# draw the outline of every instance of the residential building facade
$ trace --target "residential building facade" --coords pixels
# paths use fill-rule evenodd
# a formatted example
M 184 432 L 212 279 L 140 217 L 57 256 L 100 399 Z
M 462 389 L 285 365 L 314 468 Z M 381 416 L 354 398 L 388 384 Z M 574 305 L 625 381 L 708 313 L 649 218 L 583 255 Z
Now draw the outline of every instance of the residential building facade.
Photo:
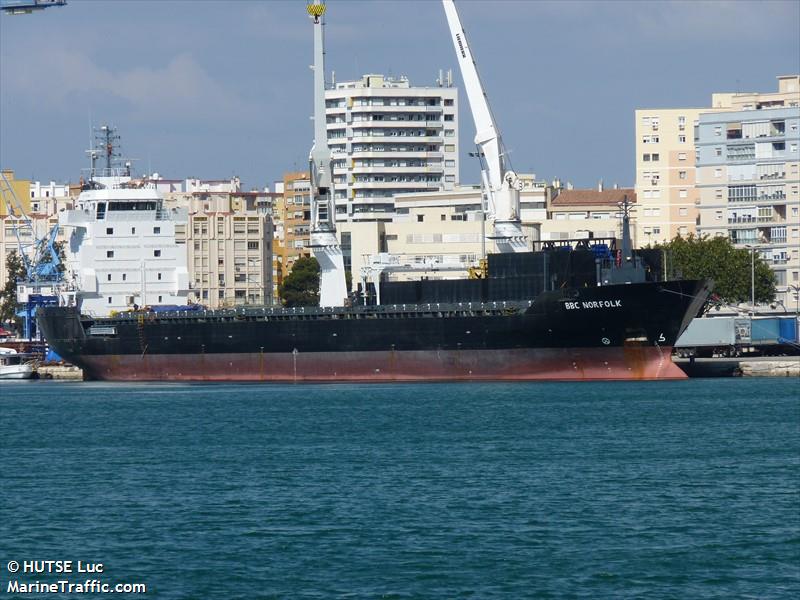
M 214 308 L 253 304 L 273 304 L 272 267 L 272 246 L 273 240 L 272 205 L 276 197 L 268 192 L 240 192 L 194 191 L 184 202 L 188 200 L 188 226 L 183 237 L 185 241 L 192 288 L 189 295 L 193 301 Z
M 634 215 L 637 211 L 637 198 L 634 188 L 622 188 L 604 189 L 600 185 L 597 189 L 559 189 L 554 192 L 554 196 L 548 206 L 548 218 L 542 225 L 541 242 L 558 242 L 564 240 L 599 238 L 612 238 L 621 243 L 621 206 L 627 198 Z M 635 215 L 631 220 L 632 229 L 636 221 Z
M 390 221 L 394 214 L 394 196 L 403 193 L 417 193 L 453 189 L 458 179 L 459 159 L 457 89 L 448 84 L 432 87 L 412 87 L 406 77 L 395 78 L 370 74 L 357 81 L 335 83 L 333 89 L 326 90 L 326 104 L 328 140 L 333 156 L 333 172 L 336 221 Z
M 277 194 L 274 209 L 273 284 L 274 300 L 279 301 L 279 288 L 283 281 L 289 274 L 296 260 L 303 256 L 309 256 L 310 223 L 311 219 L 310 211 L 311 189 L 309 172 L 291 172 L 285 174 L 280 184 L 281 193 Z
M 787 307 L 796 305 L 800 288 L 800 147 L 800 77 L 796 77 L 794 92 L 778 102 L 764 94 L 746 107 L 701 115 L 696 133 L 698 190 L 700 197 L 698 234 L 727 237 L 739 248 L 745 247 L 756 253 L 772 267 L 777 280 L 778 300 Z M 788 90 L 792 81 L 783 79 Z
M 699 197 L 695 186 L 696 180 L 694 128 L 700 114 L 709 109 L 691 108 L 675 109 L 647 109 L 635 111 L 636 151 L 636 171 L 635 192 L 637 199 L 636 226 L 632 228 L 634 246 L 639 247 L 666 242 L 678 235 L 685 236 L 696 231 Z

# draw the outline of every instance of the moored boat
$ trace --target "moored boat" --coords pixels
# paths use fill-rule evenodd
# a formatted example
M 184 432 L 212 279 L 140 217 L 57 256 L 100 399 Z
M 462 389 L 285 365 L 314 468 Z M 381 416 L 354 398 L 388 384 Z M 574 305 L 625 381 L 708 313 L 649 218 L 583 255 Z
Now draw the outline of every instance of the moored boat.
M 30 355 L 19 353 L 14 349 L 10 348 L 0 347 L 0 380 L 9 380 L 30 379 L 35 377 L 36 371 L 35 367 L 36 362 Z

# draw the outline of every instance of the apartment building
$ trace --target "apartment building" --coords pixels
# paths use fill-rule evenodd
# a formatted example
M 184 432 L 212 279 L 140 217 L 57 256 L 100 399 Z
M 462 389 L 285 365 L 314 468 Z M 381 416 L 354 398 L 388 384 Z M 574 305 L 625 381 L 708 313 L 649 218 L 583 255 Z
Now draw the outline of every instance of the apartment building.
M 701 113 L 710 109 L 694 108 L 675 109 L 647 109 L 635 111 L 636 125 L 636 173 L 635 192 L 637 199 L 636 226 L 632 228 L 634 247 L 666 242 L 678 235 L 685 236 L 695 232 L 698 215 L 697 203 L 699 198 L 695 187 L 696 177 L 694 138 L 694 127 Z
M 394 196 L 403 193 L 418 193 L 454 189 L 459 174 L 458 109 L 458 89 L 440 79 L 440 85 L 433 87 L 412 87 L 406 77 L 393 78 L 369 73 L 359 80 L 336 83 L 332 89 L 326 90 L 326 106 L 328 138 L 332 153 L 336 221 L 390 221 L 394 214 Z
M 541 238 L 542 242 L 556 242 L 569 239 L 612 238 L 621 243 L 621 206 L 625 199 L 636 209 L 637 197 L 633 188 L 621 188 L 605 189 L 600 184 L 597 189 L 558 189 L 548 204 L 547 219 L 542 225 Z M 631 221 L 632 229 L 636 221 L 635 216 Z M 634 213 L 642 210 L 638 208 Z
M 779 77 L 779 91 L 773 94 L 715 95 L 715 103 L 733 107 L 700 115 L 695 137 L 697 152 L 697 187 L 699 194 L 699 217 L 698 234 L 729 237 L 736 246 L 749 248 L 772 266 L 777 280 L 778 299 L 785 307 L 796 306 L 800 289 L 800 113 L 800 76 Z
M 176 241 L 185 243 L 191 284 L 190 297 L 193 301 L 215 308 L 248 304 L 272 304 L 272 244 L 273 240 L 272 207 L 276 195 L 266 192 L 196 191 L 179 199 L 171 200 L 188 204 L 189 220 L 183 238 Z
M 274 209 L 273 281 L 274 285 L 274 300 L 279 301 L 278 290 L 284 279 L 290 272 L 296 260 L 303 256 L 309 256 L 310 222 L 311 183 L 308 172 L 291 172 L 285 174 L 277 189 L 282 191 L 277 194 Z

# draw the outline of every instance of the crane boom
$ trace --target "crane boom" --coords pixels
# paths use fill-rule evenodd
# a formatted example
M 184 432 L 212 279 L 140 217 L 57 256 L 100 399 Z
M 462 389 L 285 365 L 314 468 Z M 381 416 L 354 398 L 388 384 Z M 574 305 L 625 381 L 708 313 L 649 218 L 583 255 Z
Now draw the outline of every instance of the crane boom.
M 327 133 L 325 103 L 325 82 L 323 16 L 325 12 L 325 3 L 319 0 L 307 4 L 307 11 L 314 24 L 314 143 L 309 158 L 311 186 L 311 216 L 310 247 L 320 266 L 320 306 L 327 307 L 344 305 L 347 293 L 343 254 L 336 236 L 332 174 L 331 153 L 327 140 Z
M 483 177 L 489 202 L 489 215 L 495 224 L 495 232 L 493 236 L 500 252 L 519 252 L 529 250 L 521 228 L 520 215 L 520 180 L 508 164 L 508 158 L 486 94 L 480 79 L 475 61 L 453 0 L 442 0 L 458 62 L 468 99 L 476 130 L 475 142 L 484 158 L 486 172 Z

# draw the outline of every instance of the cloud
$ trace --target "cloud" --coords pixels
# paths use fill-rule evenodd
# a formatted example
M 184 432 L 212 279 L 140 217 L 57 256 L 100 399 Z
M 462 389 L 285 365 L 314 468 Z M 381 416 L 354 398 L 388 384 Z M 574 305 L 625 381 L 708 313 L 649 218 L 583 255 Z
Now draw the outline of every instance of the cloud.
M 117 71 L 100 67 L 87 54 L 77 51 L 39 48 L 3 57 L 3 81 L 4 93 L 23 101 L 54 109 L 65 108 L 76 98 L 85 99 L 102 95 L 125 101 L 134 116 L 168 118 L 206 118 L 223 113 L 242 116 L 255 114 L 255 107 L 239 97 L 234 90 L 214 80 L 202 66 L 186 53 L 175 56 L 162 66 L 154 67 L 139 66 Z

